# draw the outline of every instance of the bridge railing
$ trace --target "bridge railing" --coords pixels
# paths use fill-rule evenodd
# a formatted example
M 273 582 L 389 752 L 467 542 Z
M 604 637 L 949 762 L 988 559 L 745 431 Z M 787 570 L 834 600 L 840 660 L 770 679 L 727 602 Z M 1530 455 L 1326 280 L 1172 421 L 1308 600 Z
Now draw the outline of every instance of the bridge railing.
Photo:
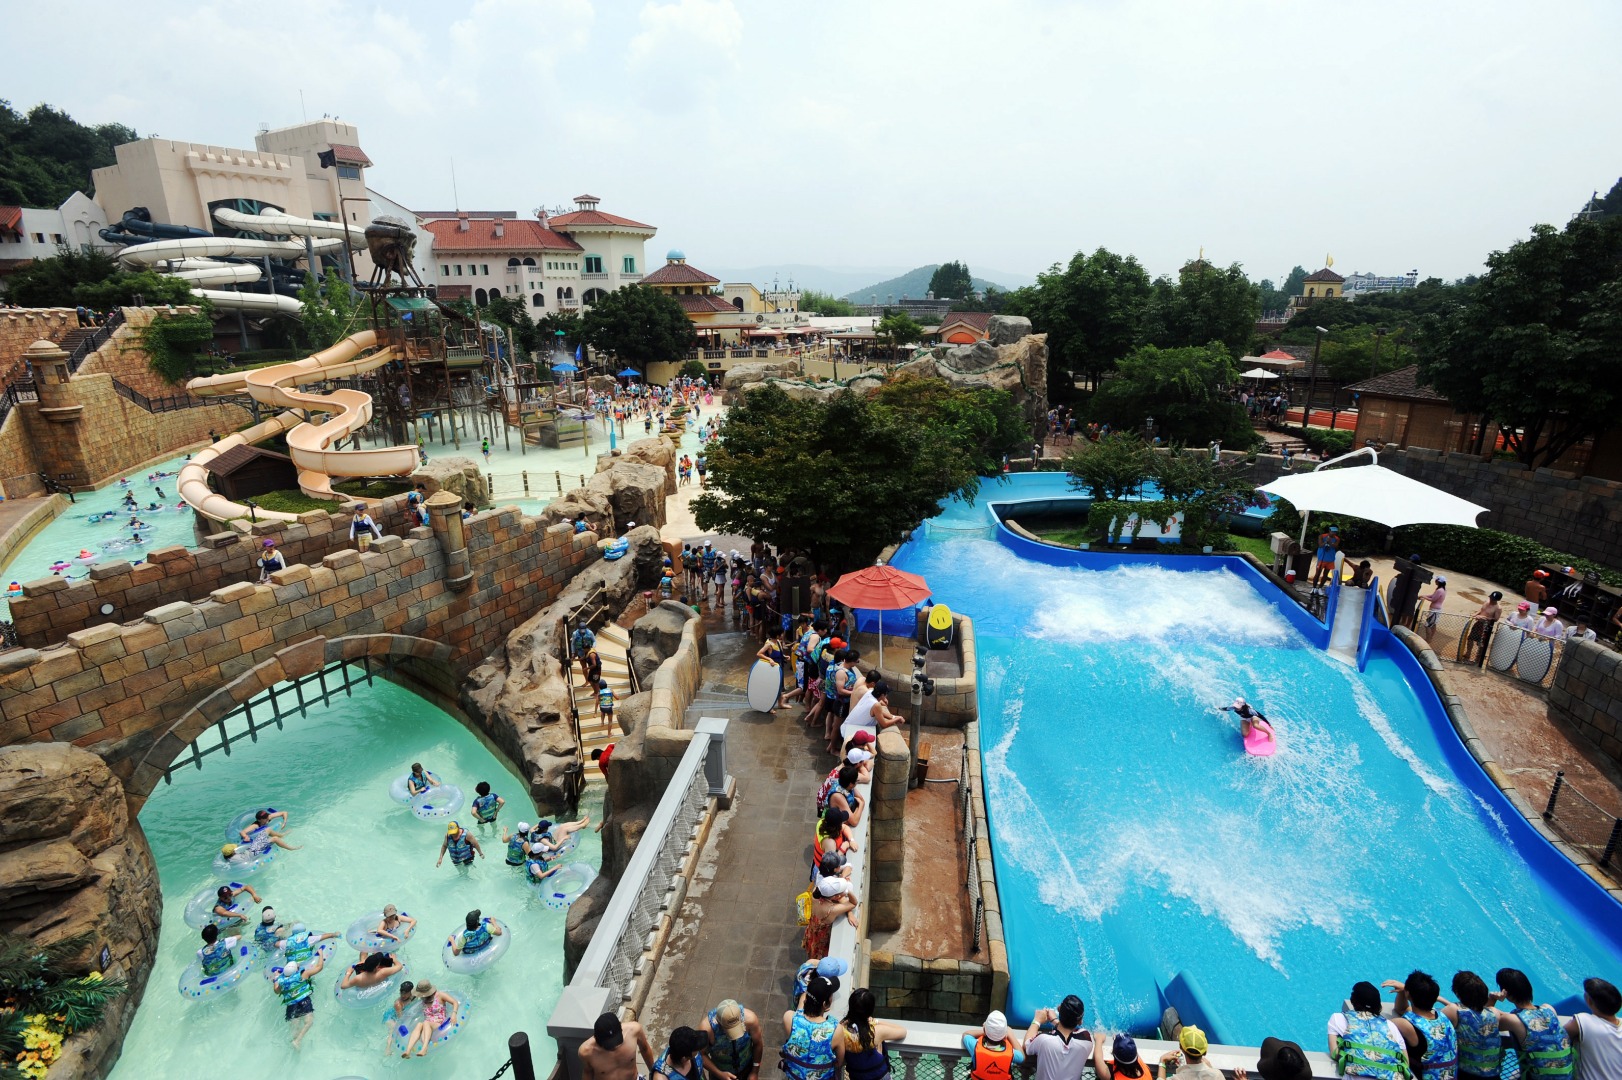
M 595 1019 L 605 1012 L 616 1012 L 637 994 L 638 982 L 656 969 L 663 947 L 661 931 L 675 918 L 685 897 L 687 882 L 681 871 L 702 831 L 701 827 L 714 801 L 726 798 L 730 787 L 725 754 L 726 719 L 702 718 L 611 897 L 573 975 L 548 1020 L 548 1031 L 558 1043 L 561 1078 L 581 1080 L 578 1047 L 592 1035 Z

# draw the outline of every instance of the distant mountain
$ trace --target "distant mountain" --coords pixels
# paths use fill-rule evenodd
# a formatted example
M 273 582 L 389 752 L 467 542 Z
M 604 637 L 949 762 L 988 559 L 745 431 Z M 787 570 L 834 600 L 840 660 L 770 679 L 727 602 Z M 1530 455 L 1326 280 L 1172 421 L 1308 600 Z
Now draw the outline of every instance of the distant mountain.
M 792 281 L 797 287 L 840 296 L 876 278 L 903 272 L 904 266 L 829 267 L 804 264 L 779 264 L 742 268 L 705 264 L 699 267 L 718 277 L 724 282 L 750 282 L 763 289 L 769 288 L 774 280 L 785 288 Z
M 844 298 L 854 303 L 868 304 L 877 296 L 877 303 L 898 302 L 904 296 L 910 299 L 922 299 L 928 291 L 930 281 L 939 264 L 929 264 L 911 270 L 899 276 L 855 289 L 845 294 Z M 1034 283 L 1034 279 L 1018 275 L 989 270 L 1003 280 L 995 281 L 976 276 L 971 279 L 976 290 L 983 291 L 989 286 L 1004 291 Z

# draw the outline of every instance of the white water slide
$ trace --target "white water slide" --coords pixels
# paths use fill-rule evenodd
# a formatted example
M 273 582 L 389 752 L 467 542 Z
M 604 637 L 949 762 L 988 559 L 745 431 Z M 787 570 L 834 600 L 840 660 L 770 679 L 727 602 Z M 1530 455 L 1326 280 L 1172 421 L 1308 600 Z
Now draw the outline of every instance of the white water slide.
M 419 463 L 417 448 L 411 445 L 357 450 L 336 450 L 332 446 L 366 425 L 372 414 L 372 397 L 363 391 L 341 388 L 322 394 L 300 391 L 301 384 L 344 378 L 371 371 L 396 358 L 389 347 L 370 352 L 377 344 L 377 332 L 367 329 L 304 359 L 244 372 L 192 379 L 186 389 L 195 396 L 206 397 L 246 392 L 258 402 L 287 410 L 264 422 L 231 435 L 195 454 L 180 470 L 177 489 L 187 503 L 210 520 L 225 522 L 254 514 L 266 520 L 295 520 L 296 514 L 251 509 L 209 489 L 207 465 L 229 449 L 285 433 L 290 456 L 299 471 L 300 490 L 313 497 L 332 500 L 349 497 L 333 490 L 331 476 L 405 475 L 414 471 Z M 324 423 L 306 423 L 301 412 L 330 414 Z

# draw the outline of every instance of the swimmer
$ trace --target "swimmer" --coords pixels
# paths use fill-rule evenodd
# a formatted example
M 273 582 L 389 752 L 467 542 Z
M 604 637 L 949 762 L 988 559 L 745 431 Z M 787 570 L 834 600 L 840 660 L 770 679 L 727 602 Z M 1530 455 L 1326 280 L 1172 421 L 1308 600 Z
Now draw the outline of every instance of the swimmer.
M 561 867 L 551 866 L 543 859 L 534 858 L 525 863 L 526 880 L 533 884 L 537 884 L 547 878 L 558 872 Z
M 447 1021 L 447 1007 L 449 1011 L 448 1021 L 453 1027 L 458 1020 L 461 1004 L 457 998 L 436 988 L 425 979 L 414 988 L 415 998 L 423 1004 L 423 1017 L 416 1025 L 407 1041 L 402 1058 L 409 1057 L 414 1044 L 421 1039 L 421 1048 L 416 1055 L 420 1057 L 427 1055 L 435 1034 Z
M 222 922 L 245 926 L 247 922 L 247 917 L 242 907 L 235 902 L 236 897 L 245 891 L 256 904 L 262 902 L 260 897 L 250 886 L 233 882 L 219 887 L 215 904 L 211 910 L 211 914 Z
M 412 797 L 425 793 L 433 787 L 440 786 L 440 782 L 428 773 L 420 763 L 412 763 L 411 772 L 406 781 L 407 792 Z
M 272 982 L 271 987 L 285 1008 L 284 1017 L 290 1025 L 302 1019 L 302 1024 L 297 1024 L 292 1044 L 296 1050 L 313 1023 L 313 989 L 310 980 L 324 968 L 324 960 L 317 956 L 308 966 L 292 963 L 287 964 Z
M 154 490 L 158 499 L 162 499 L 166 498 L 162 488 L 158 486 L 154 486 Z
M 219 926 L 210 924 L 202 928 L 201 933 L 204 946 L 195 952 L 203 975 L 207 977 L 218 976 L 234 965 L 236 961 L 234 947 L 238 939 L 237 935 L 221 939 Z
M 273 828 L 271 823 L 279 817 L 283 829 L 287 828 L 287 812 L 262 809 L 256 812 L 254 822 L 241 830 L 241 837 L 244 843 L 256 849 L 262 849 L 270 844 L 274 844 L 287 850 L 298 850 L 301 848 L 287 843 L 284 838 L 285 834 Z
M 383 909 L 383 917 L 373 930 L 373 934 L 401 943 L 415 928 L 416 920 L 408 915 L 402 916 L 394 904 L 388 904 Z
M 279 948 L 283 939 L 289 934 L 289 928 L 277 923 L 274 908 L 266 905 L 262 910 L 260 926 L 254 930 L 254 943 L 262 949 L 272 951 Z
M 482 781 L 477 784 L 475 789 L 477 794 L 471 805 L 477 824 L 490 825 L 495 823 L 500 810 L 504 805 L 504 798 L 493 793 L 489 782 Z
M 532 845 L 544 854 L 550 854 L 558 850 L 566 841 L 570 834 L 585 828 L 589 825 L 589 813 L 577 821 L 571 822 L 554 823 L 543 819 L 532 832 Z
M 338 984 L 342 988 L 353 988 L 362 989 L 377 985 L 399 973 L 404 965 L 394 954 L 374 952 L 364 956 L 346 969 Z
M 282 951 L 289 962 L 303 962 L 316 955 L 318 946 L 325 940 L 338 938 L 338 934 L 334 932 L 313 932 L 306 929 L 302 923 L 294 923 L 289 934 L 281 943 Z
M 151 501 L 146 509 L 149 511 L 159 511 L 162 507 L 155 501 Z
M 518 822 L 516 832 L 510 833 L 503 830 L 502 841 L 507 847 L 505 862 L 510 866 L 517 867 L 524 865 L 530 853 L 531 827 L 528 822 Z
M 1217 711 L 1231 711 L 1241 719 L 1241 738 L 1248 737 L 1253 729 L 1259 725 L 1270 738 L 1273 734 L 1272 725 L 1265 715 L 1254 709 L 1242 698 L 1238 698 L 1229 706 L 1222 707 Z
M 400 1019 L 415 1000 L 414 993 L 415 984 L 409 980 L 404 980 L 399 987 L 399 995 L 391 1004 L 385 1014 L 395 1019 Z
M 454 937 L 451 946 L 453 955 L 473 955 L 489 947 L 495 938 L 503 933 L 501 925 L 493 920 L 486 923 L 479 908 L 466 913 L 465 922 L 465 930 Z
M 457 823 L 453 821 L 448 825 L 446 836 L 442 844 L 436 868 L 442 864 L 447 853 L 451 855 L 453 866 L 463 868 L 471 866 L 475 856 L 482 858 L 484 854 L 477 840 Z

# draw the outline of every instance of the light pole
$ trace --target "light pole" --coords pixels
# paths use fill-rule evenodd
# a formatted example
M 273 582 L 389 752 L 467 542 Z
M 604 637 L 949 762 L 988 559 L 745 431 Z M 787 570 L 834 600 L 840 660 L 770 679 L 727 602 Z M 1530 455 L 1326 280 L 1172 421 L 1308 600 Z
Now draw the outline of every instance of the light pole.
M 1316 334 L 1312 365 L 1309 377 L 1309 384 L 1303 409 L 1303 435 L 1310 424 L 1310 413 L 1315 392 L 1319 358 L 1323 338 L 1329 331 L 1322 326 L 1315 327 Z

